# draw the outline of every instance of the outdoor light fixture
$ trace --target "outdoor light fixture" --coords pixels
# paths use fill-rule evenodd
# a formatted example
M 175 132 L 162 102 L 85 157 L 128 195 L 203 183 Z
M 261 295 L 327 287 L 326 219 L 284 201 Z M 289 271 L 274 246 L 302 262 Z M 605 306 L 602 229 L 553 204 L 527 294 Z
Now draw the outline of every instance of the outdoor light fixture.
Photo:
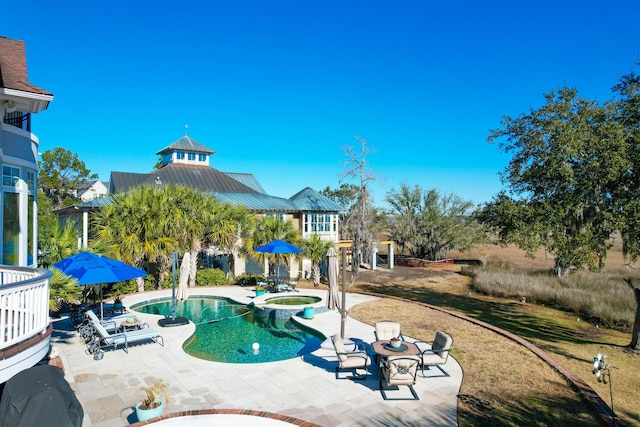
M 613 398 L 611 380 L 611 365 L 607 363 L 607 354 L 598 353 L 592 360 L 592 372 L 596 377 L 598 382 L 601 382 L 605 384 L 609 384 L 610 391 L 611 407 L 611 416 L 614 426 L 616 425 L 615 420 L 615 414 L 613 404 Z

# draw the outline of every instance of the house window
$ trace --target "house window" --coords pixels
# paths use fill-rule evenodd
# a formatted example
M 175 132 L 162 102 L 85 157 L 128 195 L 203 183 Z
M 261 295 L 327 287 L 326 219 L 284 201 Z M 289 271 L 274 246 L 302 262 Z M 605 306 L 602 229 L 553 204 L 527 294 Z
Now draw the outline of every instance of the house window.
M 315 214 L 310 214 L 308 217 L 309 222 L 309 226 L 312 233 L 324 232 L 328 232 L 332 231 L 331 228 L 331 215 Z
M 19 213 L 19 193 L 4 192 L 3 197 L 3 240 L 2 263 L 8 265 L 18 265 L 19 259 L 19 237 L 20 229 L 19 224 L 20 220 Z
M 265 213 L 264 216 L 268 216 L 277 218 L 278 219 L 283 222 L 284 222 L 286 218 L 286 214 L 282 213 L 276 213 L 270 212 L 272 213 Z
M 177 150 L 176 155 L 177 160 L 184 160 L 185 158 L 185 152 L 181 151 L 178 151 Z
M 196 153 L 193 153 L 189 152 L 188 155 L 188 160 L 191 161 L 195 161 L 196 157 Z
M 28 197 L 28 204 L 27 208 L 28 210 L 27 233 L 27 265 L 31 266 L 35 264 L 35 259 L 34 254 L 36 249 L 35 246 L 35 233 L 37 225 L 35 222 L 35 212 L 37 207 L 36 205 L 34 196 L 30 194 Z
M 36 186 L 36 175 L 35 171 L 29 170 L 27 170 L 27 182 L 29 191 L 31 191 L 35 190 Z
M 199 162 L 206 162 L 206 154 L 199 154 L 198 157 Z
M 18 185 L 20 174 L 20 169 L 15 167 L 4 165 L 3 168 L 3 186 L 10 186 L 14 187 Z

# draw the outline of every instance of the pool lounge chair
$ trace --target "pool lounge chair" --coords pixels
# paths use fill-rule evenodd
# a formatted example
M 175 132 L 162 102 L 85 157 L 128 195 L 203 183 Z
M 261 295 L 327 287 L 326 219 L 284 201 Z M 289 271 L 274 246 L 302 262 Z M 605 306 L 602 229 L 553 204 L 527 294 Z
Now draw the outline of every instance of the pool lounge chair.
M 87 352 L 94 354 L 94 359 L 98 360 L 102 358 L 104 350 L 111 347 L 115 350 L 121 347 L 127 354 L 129 345 L 136 343 L 147 342 L 155 342 L 164 346 L 164 342 L 163 338 L 156 330 L 149 328 L 120 333 L 109 333 L 100 322 L 92 321 L 95 332 L 95 339 L 88 343 Z
M 116 332 L 120 330 L 122 322 L 126 321 L 126 320 L 129 315 L 122 315 L 113 317 L 106 319 L 100 320 L 94 312 L 90 310 L 86 310 L 85 315 L 90 323 L 99 323 L 109 332 Z
M 298 284 L 298 279 L 293 279 L 288 282 L 288 291 L 294 291 L 299 292 L 296 288 Z

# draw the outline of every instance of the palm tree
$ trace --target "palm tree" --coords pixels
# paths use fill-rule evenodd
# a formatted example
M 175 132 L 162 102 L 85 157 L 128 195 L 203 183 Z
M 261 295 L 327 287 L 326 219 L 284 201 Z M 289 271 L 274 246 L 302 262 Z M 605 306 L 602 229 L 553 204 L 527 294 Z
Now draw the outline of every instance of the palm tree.
M 78 302 L 78 298 L 81 292 L 81 288 L 77 284 L 77 280 L 66 275 L 56 268 L 51 268 L 52 274 L 50 278 L 50 295 L 49 306 L 52 311 L 58 311 L 60 308 L 63 302 L 76 303 Z
M 60 224 L 56 221 L 46 221 L 40 224 L 39 235 L 39 244 L 41 253 L 39 256 L 39 262 L 42 267 L 48 267 L 66 258 L 79 252 L 78 245 L 78 237 L 76 224 L 72 222 L 68 222 L 64 224 Z
M 334 245 L 331 241 L 322 240 L 317 234 L 311 235 L 309 240 L 303 242 L 302 246 L 305 252 L 305 256 L 311 260 L 312 264 L 312 272 L 314 280 L 314 287 L 319 287 L 321 275 L 320 270 L 320 263 L 327 255 L 328 249 Z
M 258 222 L 253 235 L 255 248 L 277 239 L 280 239 L 298 246 L 301 239 L 299 231 L 293 229 L 293 224 L 289 221 L 285 221 L 273 216 L 264 216 Z M 269 260 L 269 271 L 275 271 L 279 264 L 279 255 L 273 254 L 254 252 L 251 254 L 263 263 L 265 259 Z M 289 260 L 285 258 L 287 265 Z M 291 254 L 291 257 L 296 256 Z
M 210 231 L 209 236 L 211 244 L 218 247 L 221 251 L 227 254 L 228 275 L 233 276 L 235 269 L 235 260 L 242 255 L 246 256 L 252 251 L 253 245 L 253 234 L 255 226 L 255 216 L 248 211 L 243 207 L 225 203 L 219 205 L 213 215 L 213 226 Z
M 166 262 L 171 252 L 178 249 L 178 241 L 167 232 L 172 229 L 171 221 L 175 219 L 175 213 L 167 206 L 171 205 L 167 192 L 150 186 L 141 186 L 130 191 L 113 196 L 111 203 L 105 205 L 96 217 L 95 224 L 98 238 L 108 245 L 112 256 L 140 268 L 147 269 L 149 263 L 158 263 L 160 274 L 166 271 Z M 144 291 L 144 279 L 138 278 L 137 283 L 139 293 Z
M 219 209 L 219 204 L 213 195 L 182 186 L 168 186 L 168 190 L 172 200 L 174 228 L 170 233 L 176 233 L 177 238 L 185 252 L 190 252 L 190 267 L 189 282 L 190 286 L 195 286 L 198 261 L 198 256 L 205 245 L 209 244 L 210 240 L 211 230 L 214 226 L 216 218 L 216 213 Z

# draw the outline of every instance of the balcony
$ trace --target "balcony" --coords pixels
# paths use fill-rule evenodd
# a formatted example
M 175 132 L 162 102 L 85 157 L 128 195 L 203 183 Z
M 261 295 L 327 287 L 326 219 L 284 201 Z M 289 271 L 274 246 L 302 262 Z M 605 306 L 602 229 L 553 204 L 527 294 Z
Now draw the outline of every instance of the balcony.
M 4 383 L 16 374 L 35 365 L 47 355 L 52 328 L 49 316 L 49 279 L 51 274 L 48 270 L 20 267 L 11 267 L 0 265 L 0 383 Z

